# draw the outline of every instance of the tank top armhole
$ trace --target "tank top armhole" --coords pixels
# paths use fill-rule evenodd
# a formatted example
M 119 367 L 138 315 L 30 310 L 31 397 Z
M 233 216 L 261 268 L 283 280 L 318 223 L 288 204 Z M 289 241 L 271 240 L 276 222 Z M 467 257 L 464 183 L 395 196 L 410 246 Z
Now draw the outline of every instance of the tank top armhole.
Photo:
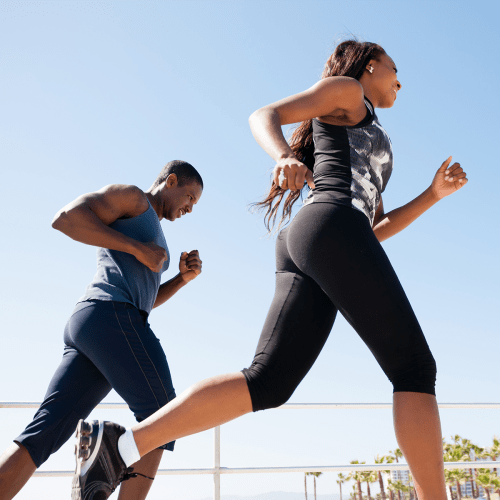
M 369 125 L 375 118 L 375 113 L 374 108 L 370 100 L 366 97 L 364 97 L 364 101 L 366 109 L 366 113 L 364 117 L 361 121 L 354 125 L 335 125 L 324 122 L 315 117 L 311 120 L 318 123 L 323 126 L 330 127 L 337 127 L 349 129 L 360 128 Z
M 375 115 L 374 108 L 370 100 L 365 96 L 364 99 L 365 106 L 367 111 L 365 117 L 359 122 L 355 125 L 351 126 L 347 126 L 347 128 L 359 128 L 368 125 L 374 119 Z

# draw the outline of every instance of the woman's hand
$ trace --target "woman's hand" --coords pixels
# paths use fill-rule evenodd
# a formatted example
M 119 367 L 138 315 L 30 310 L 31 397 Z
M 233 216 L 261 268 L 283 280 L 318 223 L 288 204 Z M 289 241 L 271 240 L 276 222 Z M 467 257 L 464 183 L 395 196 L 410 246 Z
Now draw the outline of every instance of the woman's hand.
M 431 188 L 435 196 L 439 199 L 441 199 L 457 191 L 465 185 L 468 181 L 466 174 L 461 167 L 459 163 L 455 163 L 449 167 L 452 157 L 450 156 L 441 166 L 438 170 L 431 184 Z
M 274 168 L 273 175 L 274 183 L 280 187 L 283 191 L 289 189 L 293 191 L 302 190 L 305 180 L 312 190 L 315 186 L 312 171 L 307 166 L 295 158 L 295 156 L 291 155 L 280 158 L 280 159 Z

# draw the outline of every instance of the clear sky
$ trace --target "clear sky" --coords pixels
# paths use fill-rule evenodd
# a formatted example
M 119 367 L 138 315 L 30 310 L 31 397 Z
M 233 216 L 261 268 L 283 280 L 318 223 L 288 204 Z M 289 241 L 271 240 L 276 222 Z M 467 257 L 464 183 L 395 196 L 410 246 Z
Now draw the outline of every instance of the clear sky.
M 430 183 L 439 164 L 451 154 L 468 172 L 468 186 L 446 199 L 384 245 L 422 325 L 438 364 L 437 399 L 442 402 L 500 402 L 498 319 L 499 301 L 498 145 L 499 3 L 492 1 L 198 1 L 185 1 L 59 2 L 0 2 L 0 156 L 2 179 L 0 184 L 2 345 L 0 352 L 0 401 L 40 401 L 62 354 L 64 324 L 95 271 L 95 249 L 75 242 L 50 227 L 56 211 L 81 194 L 111 183 L 134 184 L 147 190 L 167 160 L 182 159 L 191 162 L 203 176 L 206 190 L 192 214 L 178 221 L 162 223 L 173 260 L 164 280 L 175 275 L 181 251 L 199 249 L 204 268 L 201 276 L 151 315 L 150 321 L 167 354 L 177 392 L 202 378 L 248 367 L 274 290 L 274 239 L 266 239 L 262 220 L 246 208 L 266 192 L 273 163 L 253 139 L 246 119 L 261 106 L 308 88 L 318 80 L 324 63 L 338 41 L 351 33 L 365 40 L 380 43 L 397 64 L 402 89 L 394 108 L 377 112 L 392 141 L 395 159 L 393 176 L 383 196 L 386 211 L 399 206 L 421 193 Z M 275 410 L 247 416 L 222 428 L 222 466 L 338 465 L 356 459 L 368 462 L 396 447 L 389 410 L 287 412 Z M 355 332 L 340 317 L 317 363 L 294 394 L 290 402 L 391 402 L 391 385 Z M 443 435 L 460 434 L 485 447 L 500 430 L 499 411 L 443 410 Z M 302 491 L 303 475 L 239 476 L 222 479 L 223 493 L 252 494 L 273 490 Z M 165 454 L 163 468 L 211 467 L 212 433 L 179 441 L 174 454 Z M 211 477 L 158 478 L 149 498 L 194 499 L 211 496 Z M 18 499 L 67 499 L 69 480 L 33 479 Z M 34 410 L 0 410 L 0 448 L 4 449 L 29 421 Z M 45 464 L 43 469 L 69 469 L 74 467 L 71 442 Z M 96 411 L 92 416 L 134 423 L 129 411 Z M 337 492 L 334 474 L 319 478 L 318 493 Z M 120 401 L 113 392 L 106 400 Z

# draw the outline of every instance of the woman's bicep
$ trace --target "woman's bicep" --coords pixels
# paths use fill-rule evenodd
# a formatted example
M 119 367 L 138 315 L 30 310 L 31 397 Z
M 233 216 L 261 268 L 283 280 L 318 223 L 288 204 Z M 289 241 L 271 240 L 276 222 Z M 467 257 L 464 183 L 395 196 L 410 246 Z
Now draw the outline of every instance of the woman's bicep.
M 262 108 L 274 111 L 279 115 L 281 125 L 296 123 L 317 117 L 333 114 L 341 110 L 349 111 L 354 110 L 363 102 L 363 90 L 358 81 L 352 78 L 344 77 L 331 77 L 321 80 L 305 91 L 288 97 Z

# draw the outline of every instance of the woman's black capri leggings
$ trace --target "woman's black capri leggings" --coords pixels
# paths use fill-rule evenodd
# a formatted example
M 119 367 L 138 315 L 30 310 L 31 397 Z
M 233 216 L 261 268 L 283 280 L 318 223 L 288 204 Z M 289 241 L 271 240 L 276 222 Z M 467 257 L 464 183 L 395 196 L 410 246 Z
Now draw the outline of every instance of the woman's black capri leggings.
M 280 406 L 286 402 L 314 363 L 327 339 L 338 311 L 342 313 L 369 348 L 393 385 L 395 392 L 405 391 L 435 394 L 436 365 L 422 331 L 401 285 L 384 251 L 375 236 L 367 218 L 363 213 L 349 207 L 323 203 L 315 203 L 302 208 L 289 226 L 279 234 L 276 247 L 277 270 L 275 295 L 263 329 L 251 367 L 242 371 L 248 383 L 254 411 Z

